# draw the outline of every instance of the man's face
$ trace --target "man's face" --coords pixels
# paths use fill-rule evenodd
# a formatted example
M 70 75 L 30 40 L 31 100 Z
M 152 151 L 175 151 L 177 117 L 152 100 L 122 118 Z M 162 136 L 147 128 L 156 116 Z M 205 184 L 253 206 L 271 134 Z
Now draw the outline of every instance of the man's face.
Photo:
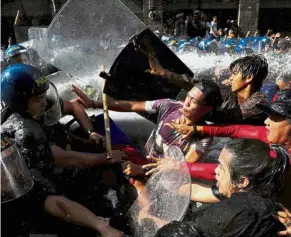
M 291 134 L 291 124 L 286 118 L 286 117 L 279 115 L 269 115 L 269 116 L 265 121 L 266 126 L 267 130 L 267 138 L 271 145 L 272 144 L 285 144 L 290 140 Z
M 42 115 L 45 113 L 46 107 L 47 106 L 46 93 L 39 94 L 41 95 L 31 97 L 28 101 L 28 113 L 33 117 L 37 116 Z
M 243 76 L 241 72 L 239 71 L 237 67 L 234 67 L 234 68 L 231 73 L 230 81 L 231 81 L 232 92 L 236 92 L 239 91 L 245 87 L 247 83 L 243 78 Z
M 277 78 L 276 83 L 278 86 L 280 90 L 289 89 L 291 89 L 291 81 L 285 82 L 284 80 L 278 79 Z
M 10 64 L 26 64 L 28 62 L 28 58 L 26 54 L 20 54 L 13 56 L 10 60 Z
M 193 118 L 194 118 L 194 116 L 199 110 L 203 105 L 203 94 L 197 87 L 193 87 L 188 93 L 183 106 L 183 110 L 182 112 L 185 117 L 190 119 Z
M 218 160 L 219 162 L 219 164 L 215 170 L 215 171 L 216 176 L 215 177 L 217 181 L 216 185 L 220 193 L 224 195 L 225 196 L 230 197 L 233 192 L 235 191 L 235 187 L 232 182 L 231 180 L 230 169 L 229 169 L 232 158 L 232 154 L 225 148 L 223 148 L 221 152 Z

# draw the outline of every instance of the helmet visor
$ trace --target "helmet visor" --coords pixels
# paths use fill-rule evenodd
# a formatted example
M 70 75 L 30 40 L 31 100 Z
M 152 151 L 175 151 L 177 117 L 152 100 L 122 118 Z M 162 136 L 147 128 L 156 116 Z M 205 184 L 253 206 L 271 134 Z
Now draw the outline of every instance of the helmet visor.
M 46 92 L 46 96 L 47 106 L 45 112 L 42 113 L 35 116 L 34 115 L 34 119 L 39 120 L 43 119 L 44 123 L 44 125 L 48 126 L 52 126 L 58 123 L 60 119 L 62 114 L 61 109 L 58 92 L 57 89 L 53 83 L 49 82 L 49 87 L 47 91 Z
M 45 112 L 44 117 L 44 123 L 46 126 L 50 126 L 54 125 L 58 123 L 60 119 L 62 114 L 61 109 L 58 92 L 57 89 L 53 83 L 50 83 L 50 85 L 46 95 L 47 97 L 47 99 L 51 104 L 50 108 Z
M 29 64 L 29 57 L 27 52 L 23 52 L 25 53 L 21 53 L 8 58 L 8 62 L 10 65 L 17 64 Z

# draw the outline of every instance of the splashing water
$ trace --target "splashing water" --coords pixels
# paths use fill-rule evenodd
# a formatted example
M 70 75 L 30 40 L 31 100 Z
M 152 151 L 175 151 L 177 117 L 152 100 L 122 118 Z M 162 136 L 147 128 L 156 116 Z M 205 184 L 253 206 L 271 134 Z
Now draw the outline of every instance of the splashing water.
M 238 58 L 243 56 L 237 55 L 231 55 L 227 54 L 219 55 L 212 53 L 202 55 L 195 52 L 189 52 L 185 53 L 179 53 L 177 54 L 180 59 L 192 70 L 194 74 L 202 74 L 206 76 L 214 76 L 214 72 L 215 68 L 227 68 L 231 62 Z M 275 55 L 270 53 L 264 55 L 266 58 L 269 65 L 269 72 L 268 76 L 264 82 L 275 82 L 275 80 L 279 75 L 282 71 L 286 71 L 290 70 L 289 66 L 291 62 L 291 54 Z

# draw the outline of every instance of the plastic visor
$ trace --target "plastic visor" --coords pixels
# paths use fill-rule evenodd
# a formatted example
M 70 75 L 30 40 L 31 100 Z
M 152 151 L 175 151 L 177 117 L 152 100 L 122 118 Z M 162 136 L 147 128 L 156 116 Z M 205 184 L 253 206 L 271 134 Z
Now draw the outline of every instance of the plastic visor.
M 44 113 L 34 116 L 34 118 L 38 120 L 42 118 L 43 118 L 45 126 L 52 126 L 58 123 L 62 115 L 60 103 L 59 99 L 59 95 L 56 87 L 53 83 L 49 82 L 49 88 L 46 93 L 46 99 L 48 104 L 47 109 Z
M 23 50 L 21 51 L 17 54 L 11 57 L 8 57 L 7 60 L 10 65 L 16 64 L 20 64 L 20 63 L 24 64 L 28 64 L 29 60 L 29 56 L 27 50 Z

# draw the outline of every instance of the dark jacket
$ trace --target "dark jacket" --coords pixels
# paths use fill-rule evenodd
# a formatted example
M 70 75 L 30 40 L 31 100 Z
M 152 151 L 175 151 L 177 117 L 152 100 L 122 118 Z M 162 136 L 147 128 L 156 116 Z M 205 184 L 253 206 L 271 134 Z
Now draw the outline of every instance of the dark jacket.
M 230 87 L 218 84 L 220 88 L 223 102 L 220 108 L 217 108 L 205 117 L 206 120 L 212 122 L 216 124 L 240 124 L 259 125 L 263 125 L 264 121 L 267 116 L 255 106 L 257 103 L 268 102 L 268 100 L 261 92 L 257 92 L 252 95 L 246 102 L 240 105 L 238 103 L 237 95 L 231 91 Z M 175 85 L 181 88 L 189 91 L 195 84 L 195 80 L 187 75 L 184 74 L 182 75 L 170 72 L 167 72 L 164 77 L 168 79 L 170 83 Z

